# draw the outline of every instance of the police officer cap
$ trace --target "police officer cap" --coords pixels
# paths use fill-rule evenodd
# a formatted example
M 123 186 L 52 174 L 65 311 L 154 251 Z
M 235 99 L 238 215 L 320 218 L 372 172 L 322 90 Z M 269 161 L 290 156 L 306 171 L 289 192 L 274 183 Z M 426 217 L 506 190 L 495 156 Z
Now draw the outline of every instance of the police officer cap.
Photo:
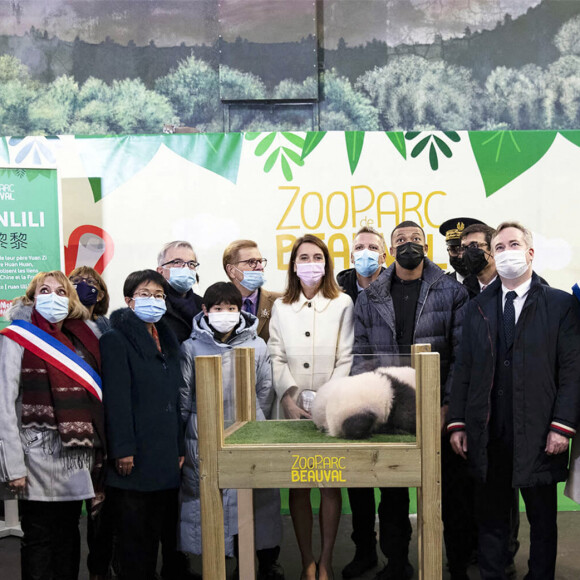
M 477 219 L 465 217 L 458 217 L 449 219 L 442 223 L 439 229 L 439 231 L 445 238 L 447 245 L 460 245 L 460 237 L 463 230 L 469 226 L 476 224 L 481 224 L 485 223 Z

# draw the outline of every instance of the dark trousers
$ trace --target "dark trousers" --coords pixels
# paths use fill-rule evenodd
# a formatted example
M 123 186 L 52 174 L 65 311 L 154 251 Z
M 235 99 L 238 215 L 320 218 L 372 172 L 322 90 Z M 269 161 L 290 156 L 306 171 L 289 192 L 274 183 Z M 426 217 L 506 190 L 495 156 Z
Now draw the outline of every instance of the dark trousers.
M 178 501 L 178 489 L 147 492 L 107 488 L 107 501 L 111 501 L 115 516 L 115 525 L 118 535 L 118 559 L 120 571 L 119 578 L 123 580 L 154 580 L 157 563 L 157 555 L 160 541 L 163 537 L 163 563 L 162 576 L 167 579 L 178 578 L 179 555 L 176 549 L 177 535 Z
M 111 502 L 106 499 L 102 504 L 96 514 L 91 514 L 91 500 L 86 500 L 87 520 L 87 543 L 89 552 L 87 559 L 87 566 L 91 574 L 106 576 L 109 572 L 112 563 L 114 540 L 116 535 L 114 528 L 114 515 Z
M 411 539 L 412 529 L 409 519 L 409 493 L 408 488 L 380 488 L 381 498 L 378 510 L 379 520 L 379 542 L 381 550 L 386 557 L 392 560 L 406 561 L 408 557 L 409 544 Z M 353 532 L 351 536 L 357 548 L 357 553 L 362 555 L 367 551 L 373 551 L 376 544 L 376 534 L 374 530 L 375 518 L 375 501 L 373 488 L 349 488 L 348 493 L 352 512 Z
M 464 572 L 467 567 L 469 559 L 476 546 L 476 525 L 474 515 L 473 483 L 468 474 L 466 462 L 452 451 L 447 435 L 442 439 L 442 517 L 444 525 L 444 537 L 449 567 L 452 573 Z M 411 535 L 411 527 L 408 516 L 409 497 L 407 488 L 381 488 L 381 502 L 379 509 L 380 546 L 386 557 L 406 559 Z M 351 537 L 355 544 L 359 553 L 364 553 L 365 545 L 372 549 L 376 543 L 374 490 L 370 488 L 354 488 L 348 490 L 352 513 L 353 531 Z
M 476 516 L 479 528 L 479 565 L 482 580 L 506 580 L 505 568 L 510 559 L 509 548 L 514 491 L 511 484 L 512 476 L 512 453 L 490 443 L 488 449 L 488 476 L 485 484 L 476 483 Z M 557 488 L 555 484 L 520 489 L 526 506 L 526 512 L 530 526 L 530 555 L 528 563 L 529 571 L 525 580 L 550 580 L 554 578 L 557 552 Z
M 80 543 L 79 520 L 83 501 L 46 502 L 22 500 L 20 504 L 21 525 L 24 536 L 21 545 L 21 568 L 22 580 L 77 580 L 79 572 L 80 556 Z
M 454 452 L 449 441 L 449 436 L 443 436 L 441 444 L 442 478 L 442 516 L 445 547 L 450 574 L 464 574 L 471 558 L 477 547 L 477 527 L 474 511 L 474 483 L 468 472 L 467 462 Z

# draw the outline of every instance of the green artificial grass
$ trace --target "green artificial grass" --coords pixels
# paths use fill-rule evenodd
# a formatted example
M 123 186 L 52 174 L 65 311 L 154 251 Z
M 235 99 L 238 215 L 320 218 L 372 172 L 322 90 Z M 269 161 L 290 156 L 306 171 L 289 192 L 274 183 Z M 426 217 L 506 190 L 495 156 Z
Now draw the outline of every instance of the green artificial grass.
M 331 443 L 342 444 L 347 443 L 351 444 L 372 443 L 415 443 L 416 439 L 414 435 L 396 435 L 376 434 L 369 439 L 361 440 L 350 440 L 331 437 L 319 431 L 312 421 L 305 420 L 299 421 L 253 421 L 246 424 L 225 439 L 226 444 L 238 445 L 243 444 L 300 444 L 304 443 L 315 444 L 326 444 Z

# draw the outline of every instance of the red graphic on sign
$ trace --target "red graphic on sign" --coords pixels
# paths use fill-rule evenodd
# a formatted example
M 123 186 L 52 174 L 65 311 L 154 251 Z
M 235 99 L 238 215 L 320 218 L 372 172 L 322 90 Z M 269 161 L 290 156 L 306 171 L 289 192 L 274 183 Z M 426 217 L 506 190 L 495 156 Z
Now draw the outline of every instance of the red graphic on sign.
M 106 231 L 99 227 L 91 225 L 83 225 L 78 227 L 70 234 L 68 246 L 64 247 L 65 267 L 65 272 L 67 275 L 78 266 L 88 266 L 93 268 L 101 275 L 114 254 L 114 243 L 112 238 Z

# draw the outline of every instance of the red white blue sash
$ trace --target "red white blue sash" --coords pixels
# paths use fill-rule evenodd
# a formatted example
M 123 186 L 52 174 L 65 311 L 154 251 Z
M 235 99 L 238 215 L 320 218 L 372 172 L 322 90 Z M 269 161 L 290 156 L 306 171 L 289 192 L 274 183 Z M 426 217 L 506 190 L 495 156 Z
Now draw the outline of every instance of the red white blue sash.
M 101 379 L 91 366 L 72 350 L 55 338 L 33 324 L 23 320 L 15 320 L 9 326 L 1 330 L 0 333 L 16 342 L 46 362 L 58 369 L 79 384 L 102 402 L 102 386 Z

